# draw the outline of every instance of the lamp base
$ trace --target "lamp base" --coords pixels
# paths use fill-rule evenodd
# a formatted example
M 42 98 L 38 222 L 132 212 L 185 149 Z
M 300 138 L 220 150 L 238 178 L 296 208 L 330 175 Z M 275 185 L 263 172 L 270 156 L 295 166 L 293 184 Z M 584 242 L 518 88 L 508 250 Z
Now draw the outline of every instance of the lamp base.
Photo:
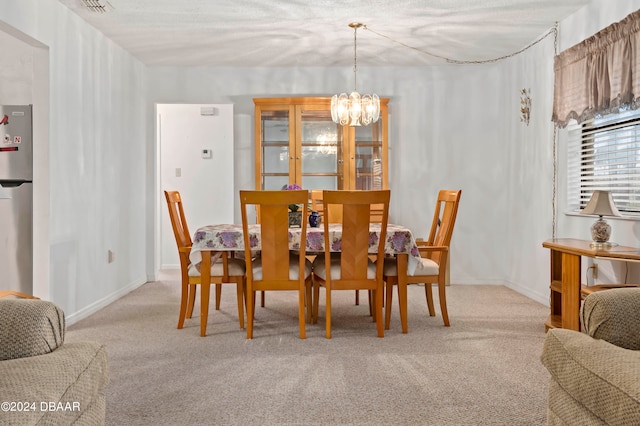
M 593 224 L 590 229 L 591 231 L 592 239 L 594 243 L 605 243 L 609 240 L 611 233 L 611 226 L 600 216 Z
M 614 247 L 618 246 L 618 244 L 616 243 L 606 242 L 602 243 L 598 242 L 590 242 L 590 247 L 594 249 L 599 249 L 608 250 Z

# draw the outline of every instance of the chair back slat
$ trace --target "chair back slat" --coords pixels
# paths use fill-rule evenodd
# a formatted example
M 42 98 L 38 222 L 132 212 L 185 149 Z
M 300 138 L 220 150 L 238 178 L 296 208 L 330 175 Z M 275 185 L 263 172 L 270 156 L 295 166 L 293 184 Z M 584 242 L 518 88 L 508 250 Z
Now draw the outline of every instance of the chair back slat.
M 289 272 L 290 266 L 289 262 L 288 237 L 288 210 L 281 205 L 261 205 L 261 225 L 262 247 L 261 251 L 263 280 L 289 280 Z
M 341 254 L 341 279 L 366 279 L 368 270 L 369 258 L 368 252 L 369 246 L 369 234 L 370 204 L 348 204 L 343 206 L 343 228 Z
M 167 201 L 169 215 L 177 245 L 179 249 L 192 246 L 192 242 L 184 211 L 181 197 L 179 191 L 164 191 L 165 197 Z
M 456 219 L 461 192 L 461 190 L 440 190 L 438 196 L 437 202 L 428 241 L 430 245 L 439 246 L 449 246 L 451 239 Z M 433 252 L 431 259 L 440 264 L 442 252 Z

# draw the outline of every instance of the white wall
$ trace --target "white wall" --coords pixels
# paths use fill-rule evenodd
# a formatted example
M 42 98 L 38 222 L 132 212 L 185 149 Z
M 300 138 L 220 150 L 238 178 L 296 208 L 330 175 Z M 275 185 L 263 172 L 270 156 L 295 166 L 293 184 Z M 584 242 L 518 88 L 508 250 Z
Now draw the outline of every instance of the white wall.
M 35 260 L 49 265 L 48 286 L 37 291 L 37 295 L 57 302 L 65 311 L 70 324 L 146 281 L 147 199 L 146 184 L 147 116 L 145 98 L 145 66 L 54 0 L 0 0 L 0 28 L 32 38 L 49 49 L 48 88 L 34 80 L 34 86 L 23 91 L 36 91 L 27 95 L 34 104 L 34 111 L 43 109 L 42 98 L 48 99 L 48 172 L 43 178 L 48 180 L 49 190 L 47 225 L 33 224 L 49 235 L 35 235 L 36 244 L 47 249 L 47 254 Z M 116 253 L 116 261 L 108 265 L 106 252 L 110 249 Z M 34 76 L 40 75 L 41 69 L 33 69 Z M 38 280 L 33 287 L 42 286 Z
M 173 104 L 162 104 L 157 106 L 160 152 L 160 184 L 157 192 L 161 194 L 166 190 L 176 190 L 180 192 L 190 232 L 195 232 L 199 227 L 214 223 L 234 223 L 234 202 L 237 195 L 233 190 L 234 164 L 233 141 L 233 105 Z M 162 269 L 180 269 L 180 262 L 164 195 L 161 195 L 161 259 L 160 264 Z M 201 108 L 214 108 L 215 115 L 201 115 Z M 211 150 L 211 155 L 208 159 L 202 157 L 202 149 Z
M 522 129 L 524 125 L 519 122 L 519 87 L 504 87 L 504 72 L 500 65 L 468 67 L 447 66 L 428 68 L 379 68 L 359 71 L 359 80 L 376 89 L 379 96 L 390 96 L 391 188 L 392 192 L 391 221 L 407 224 L 417 236 L 426 237 L 438 189 L 462 188 L 463 194 L 453 241 L 451 280 L 455 283 L 475 284 L 480 283 L 509 284 L 511 237 L 506 226 L 514 215 L 510 203 L 523 203 L 525 193 L 515 200 L 510 197 L 511 171 L 509 146 L 514 143 L 509 128 Z M 151 102 L 234 102 L 237 122 L 250 124 L 253 111 L 252 97 L 308 94 L 325 96 L 340 91 L 349 83 L 349 70 L 335 69 L 213 69 L 155 68 L 150 70 L 149 90 Z M 253 187 L 253 129 L 236 132 L 236 190 Z M 538 232 L 528 244 L 538 246 L 547 234 Z M 537 205 L 547 202 L 551 195 L 543 193 Z M 504 99 L 514 97 L 509 109 L 505 109 Z M 167 85 L 165 81 L 176 81 L 175 86 Z

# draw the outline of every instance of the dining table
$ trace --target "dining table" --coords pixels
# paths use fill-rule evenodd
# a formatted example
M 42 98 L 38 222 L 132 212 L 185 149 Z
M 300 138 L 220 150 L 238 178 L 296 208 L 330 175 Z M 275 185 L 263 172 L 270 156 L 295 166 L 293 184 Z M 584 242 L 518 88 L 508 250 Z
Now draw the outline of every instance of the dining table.
M 201 271 L 202 282 L 207 282 L 211 264 L 219 258 L 222 252 L 244 252 L 244 237 L 242 224 L 215 224 L 199 227 L 194 234 L 189 260 Z M 420 255 L 416 241 L 410 229 L 404 226 L 395 224 L 388 224 L 386 228 L 385 254 L 396 257 L 398 269 L 405 268 L 410 276 L 420 262 Z M 325 241 L 324 236 L 324 226 L 314 227 L 307 226 L 304 241 L 307 256 L 324 252 Z M 329 224 L 331 252 L 341 252 L 342 224 Z M 261 250 L 260 224 L 250 224 L 248 227 L 251 250 L 257 253 Z M 370 223 L 369 249 L 371 254 L 376 254 L 381 230 L 381 223 Z M 292 251 L 299 250 L 303 240 L 301 227 L 289 227 L 289 246 Z M 201 305 L 201 318 L 202 326 L 206 327 L 206 319 L 208 315 L 207 303 Z M 202 252 L 211 252 L 209 256 L 203 256 Z M 209 296 L 203 293 L 203 297 Z
M 197 265 L 203 260 L 202 251 L 216 252 L 223 251 L 232 251 L 241 252 L 245 250 L 242 224 L 215 224 L 201 227 L 197 229 L 194 235 L 190 258 L 192 264 Z M 386 228 L 385 255 L 405 256 L 409 275 L 413 272 L 419 263 L 420 255 L 416 241 L 410 229 L 404 226 L 395 224 L 388 224 Z M 304 240 L 306 253 L 313 254 L 325 252 L 324 226 L 314 227 L 307 226 Z M 341 252 L 341 246 L 342 224 L 330 224 L 329 229 L 331 245 L 330 252 Z M 248 228 L 250 236 L 251 251 L 259 252 L 261 248 L 260 229 L 260 224 L 250 224 Z M 292 251 L 300 249 L 302 242 L 302 227 L 289 227 L 289 246 Z M 371 254 L 376 254 L 381 228 L 381 223 L 370 223 L 370 230 L 369 245 Z

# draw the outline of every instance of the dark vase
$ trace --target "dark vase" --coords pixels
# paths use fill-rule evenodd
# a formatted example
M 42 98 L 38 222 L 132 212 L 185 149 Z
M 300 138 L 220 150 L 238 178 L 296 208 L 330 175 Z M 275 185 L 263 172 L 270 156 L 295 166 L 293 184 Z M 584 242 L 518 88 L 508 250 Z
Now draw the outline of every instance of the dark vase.
M 309 225 L 314 228 L 319 226 L 321 222 L 321 217 L 317 211 L 312 211 L 312 212 L 309 217 Z

